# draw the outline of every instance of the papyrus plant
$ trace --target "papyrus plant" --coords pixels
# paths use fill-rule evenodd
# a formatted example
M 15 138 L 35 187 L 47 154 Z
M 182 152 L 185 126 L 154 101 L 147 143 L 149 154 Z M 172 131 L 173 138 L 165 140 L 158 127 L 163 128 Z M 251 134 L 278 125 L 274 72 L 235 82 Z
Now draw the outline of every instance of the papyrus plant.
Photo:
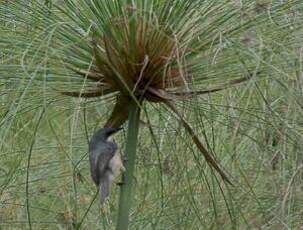
M 237 4 L 238 1 L 162 0 L 67 0 L 54 2 L 51 8 L 36 1 L 16 1 L 4 4 L 1 10 L 2 19 L 7 23 L 2 26 L 10 33 L 1 40 L 6 50 L 14 49 L 14 57 L 10 59 L 22 64 L 14 66 L 14 73 L 23 73 L 23 81 L 43 84 L 43 90 L 48 89 L 67 96 L 83 98 L 98 98 L 114 105 L 114 109 L 109 116 L 105 126 L 116 127 L 120 126 L 128 120 L 128 131 L 125 154 L 127 159 L 126 172 L 121 192 L 118 225 L 118 229 L 127 228 L 131 199 L 132 180 L 135 163 L 136 147 L 141 108 L 145 103 L 158 103 L 169 108 L 191 137 L 198 150 L 202 153 L 209 166 L 219 173 L 224 181 L 231 183 L 229 178 L 219 165 L 215 158 L 204 145 L 202 140 L 196 133 L 192 125 L 178 109 L 177 104 L 201 95 L 219 91 L 248 80 L 262 72 L 262 62 L 254 63 L 249 51 L 254 49 L 253 37 L 247 37 L 253 31 L 255 24 L 277 22 L 282 18 L 280 12 L 297 4 L 298 0 L 283 4 L 271 5 L 261 11 L 254 2 Z M 11 40 L 12 33 L 16 35 L 16 42 Z M 4 13 L 4 9 L 11 9 L 10 14 Z M 267 12 L 272 12 L 269 17 Z M 8 22 L 14 22 L 12 26 Z

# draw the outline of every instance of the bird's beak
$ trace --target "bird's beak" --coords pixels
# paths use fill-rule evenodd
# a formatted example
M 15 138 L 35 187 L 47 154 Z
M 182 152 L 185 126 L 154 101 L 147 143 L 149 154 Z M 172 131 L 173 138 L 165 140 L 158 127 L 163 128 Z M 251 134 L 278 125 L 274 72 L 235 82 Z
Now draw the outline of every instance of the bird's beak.
M 112 133 L 113 134 L 123 129 L 122 127 L 118 127 L 120 128 L 115 128 Z

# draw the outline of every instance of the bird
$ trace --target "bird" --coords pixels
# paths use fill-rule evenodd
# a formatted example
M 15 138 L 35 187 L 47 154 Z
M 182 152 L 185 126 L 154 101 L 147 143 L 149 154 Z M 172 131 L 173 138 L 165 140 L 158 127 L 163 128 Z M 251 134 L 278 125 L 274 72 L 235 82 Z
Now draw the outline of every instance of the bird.
M 100 192 L 100 198 L 101 206 L 105 202 L 110 192 L 110 187 L 115 177 L 116 177 L 122 172 L 120 171 L 125 171 L 121 157 L 121 155 L 118 150 L 118 146 L 114 140 L 110 140 L 109 137 L 122 129 L 123 128 L 110 128 L 106 127 L 98 130 L 91 138 L 89 144 L 89 159 L 91 176 L 93 181 L 99 190 Z

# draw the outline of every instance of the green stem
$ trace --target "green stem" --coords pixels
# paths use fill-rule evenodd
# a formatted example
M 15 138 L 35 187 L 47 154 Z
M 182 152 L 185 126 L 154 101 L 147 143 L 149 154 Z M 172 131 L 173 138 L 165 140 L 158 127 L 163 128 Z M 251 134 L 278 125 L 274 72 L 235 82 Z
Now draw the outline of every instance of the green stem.
M 126 143 L 125 156 L 127 160 L 125 163 L 126 172 L 123 175 L 123 183 L 121 187 L 118 216 L 117 225 L 117 230 L 128 229 L 129 221 L 129 216 L 131 205 L 132 199 L 134 195 L 132 193 L 132 189 L 134 174 L 136 155 L 136 150 L 138 134 L 140 112 L 140 108 L 135 102 L 131 102 L 129 113 L 127 136 Z

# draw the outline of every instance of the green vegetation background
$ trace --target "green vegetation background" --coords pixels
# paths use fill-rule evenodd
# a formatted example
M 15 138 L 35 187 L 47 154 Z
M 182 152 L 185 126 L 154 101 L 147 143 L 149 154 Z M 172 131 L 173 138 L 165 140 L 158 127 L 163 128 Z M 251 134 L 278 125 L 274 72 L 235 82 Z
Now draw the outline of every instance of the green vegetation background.
M 233 179 L 234 186 L 227 186 L 209 169 L 202 156 L 192 144 L 191 139 L 169 111 L 159 105 L 145 104 L 148 113 L 142 114 L 142 120 L 150 122 L 154 134 L 151 138 L 150 129 L 143 124 L 140 130 L 138 153 L 135 175 L 135 192 L 131 218 L 131 229 L 303 229 L 303 70 L 303 26 L 293 34 L 292 24 L 302 23 L 302 10 L 297 17 L 285 14 L 285 20 L 291 21 L 280 32 L 284 34 L 292 33 L 293 38 L 273 36 L 275 43 L 270 40 L 266 41 L 268 35 L 261 25 L 256 35 L 247 34 L 242 43 L 249 46 L 251 36 L 260 40 L 265 39 L 264 49 L 273 59 L 270 76 L 216 93 L 199 97 L 179 104 L 179 108 L 184 114 Z M 0 229 L 28 229 L 28 210 L 30 210 L 32 229 L 72 229 L 83 220 L 82 229 L 114 229 L 118 206 L 119 187 L 114 186 L 108 203 L 101 209 L 97 200 L 89 207 L 97 191 L 90 178 L 87 152 L 89 139 L 93 132 L 105 122 L 113 105 L 94 99 L 74 99 L 35 86 L 35 82 L 27 81 L 21 82 L 9 80 L 17 70 L 7 64 L 7 60 L 15 60 L 11 51 L 15 47 L 6 47 L 0 51 L 0 224 Z M 0 21 L 1 25 L 0 36 L 9 37 L 22 44 L 22 40 L 12 29 L 9 34 L 3 28 L 12 28 L 14 22 L 10 25 Z M 121 133 L 116 137 L 123 153 L 125 133 Z M 0 18 L 6 14 L 2 7 Z M 10 2 L 1 0 L 0 4 Z

